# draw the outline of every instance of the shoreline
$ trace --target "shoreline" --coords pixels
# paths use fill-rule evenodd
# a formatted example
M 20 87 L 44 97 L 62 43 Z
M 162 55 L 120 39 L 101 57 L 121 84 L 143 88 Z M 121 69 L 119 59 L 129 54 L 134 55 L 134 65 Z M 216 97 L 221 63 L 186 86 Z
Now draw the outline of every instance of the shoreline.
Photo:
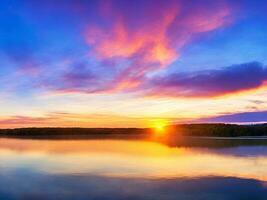
M 157 139 L 157 138 L 161 140 L 165 138 L 165 136 L 156 136 L 154 138 L 152 134 L 144 133 L 119 134 L 115 134 L 109 133 L 111 134 L 86 134 L 64 135 L 65 134 L 57 135 L 11 135 L 13 134 L 5 135 L 1 135 L 0 133 L 0 140 L 1 138 L 20 139 L 34 139 L 38 140 L 47 139 L 66 140 L 71 139 L 75 140 L 75 139 L 79 140 L 88 139 L 150 139 L 152 138 Z M 201 136 L 181 135 L 176 134 L 174 135 L 170 135 L 166 136 L 169 139 L 198 139 L 203 140 L 201 139 L 210 140 L 266 140 L 267 142 L 267 136 L 231 136 L 227 137 L 213 136 Z
M 109 136 L 116 137 L 130 137 L 149 137 L 155 133 L 158 137 L 162 136 L 175 137 L 191 137 L 211 139 L 234 139 L 238 140 L 259 139 L 263 140 L 267 139 L 267 124 L 248 125 L 226 124 L 181 124 L 179 125 L 175 125 L 167 126 L 160 131 L 152 128 L 81 128 L 77 127 L 67 128 L 52 127 L 46 128 L 27 128 L 5 129 L 0 129 L 0 137 L 6 137 L 29 138 L 52 138 L 50 137 L 59 138 L 75 138 L 98 137 L 105 137 Z

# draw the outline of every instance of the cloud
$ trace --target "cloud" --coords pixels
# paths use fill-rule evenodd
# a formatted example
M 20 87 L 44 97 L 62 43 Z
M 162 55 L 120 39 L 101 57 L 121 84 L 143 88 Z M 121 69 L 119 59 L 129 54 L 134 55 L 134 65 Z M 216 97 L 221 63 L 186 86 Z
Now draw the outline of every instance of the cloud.
M 36 117 L 18 116 L 13 116 L 4 119 L 0 119 L 0 128 L 7 128 L 20 127 L 37 126 L 41 126 L 46 123 L 49 124 L 53 119 L 45 117 Z
M 85 34 L 87 43 L 90 45 L 91 49 L 90 55 L 96 56 L 100 60 L 106 60 L 119 59 L 122 61 L 126 61 L 126 65 L 117 68 L 118 73 L 113 78 L 114 81 L 110 83 L 108 90 L 117 91 L 122 91 L 136 88 L 142 85 L 148 75 L 160 69 L 165 68 L 171 63 L 179 58 L 179 53 L 182 47 L 192 40 L 193 37 L 197 34 L 217 29 L 229 23 L 232 16 L 230 5 L 222 2 L 206 1 L 199 1 L 193 5 L 186 1 L 145 1 L 130 1 L 122 3 L 122 1 L 113 1 L 112 4 L 103 4 L 103 19 L 105 23 L 92 25 L 88 27 Z
M 137 126 L 141 127 L 145 126 L 144 120 L 150 120 L 146 118 L 131 117 L 122 115 L 106 114 L 92 113 L 84 114 L 80 113 L 58 112 L 48 112 L 41 116 L 24 116 L 26 115 L 3 117 L 5 118 L 0 118 L 0 128 L 10 128 L 33 127 L 91 127 L 95 128 L 108 127 L 137 127 Z
M 261 64 L 257 62 L 251 62 L 227 67 L 217 70 L 211 70 L 188 73 L 177 73 L 164 76 L 156 77 L 149 82 L 146 93 L 151 96 L 162 96 L 185 97 L 208 97 L 219 96 L 253 89 L 258 88 L 265 84 L 267 80 L 267 68 Z
M 267 122 L 267 111 L 256 111 L 252 112 L 246 112 L 231 114 L 224 115 L 213 117 L 201 119 L 200 119 L 195 122 L 204 123 L 202 122 L 211 123 L 254 123 Z
M 200 0 L 193 3 L 185 0 L 168 0 L 126 1 L 114 0 L 112 1 L 87 1 L 68 2 L 64 5 L 50 1 L 42 2 L 34 1 L 26 4 L 16 11 L 21 23 L 14 22 L 14 30 L 10 36 L 14 46 L 6 41 L 4 47 L 12 62 L 17 62 L 20 79 L 30 80 L 29 86 L 33 83 L 39 88 L 60 92 L 104 93 L 112 93 L 136 91 L 145 86 L 150 77 L 159 70 L 166 68 L 180 57 L 181 49 L 196 37 L 204 33 L 224 27 L 233 21 L 233 8 L 229 1 Z M 62 66 L 64 58 L 72 61 Z M 23 33 L 16 38 L 16 29 Z M 82 62 L 87 63 L 82 65 L 76 64 Z M 24 12 L 28 15 L 19 15 Z M 25 25 L 26 31 L 22 32 Z
M 50 87 L 50 89 L 57 90 L 61 90 L 67 92 L 82 91 L 86 86 L 86 90 L 92 92 L 95 88 L 99 86 L 98 84 L 99 84 L 97 80 L 98 79 L 97 74 L 93 73 L 88 67 L 86 63 L 84 63 L 80 62 L 80 63 L 69 64 L 69 68 L 65 71 L 60 73 L 57 78 L 56 80 L 50 80 L 46 83 L 46 87 Z

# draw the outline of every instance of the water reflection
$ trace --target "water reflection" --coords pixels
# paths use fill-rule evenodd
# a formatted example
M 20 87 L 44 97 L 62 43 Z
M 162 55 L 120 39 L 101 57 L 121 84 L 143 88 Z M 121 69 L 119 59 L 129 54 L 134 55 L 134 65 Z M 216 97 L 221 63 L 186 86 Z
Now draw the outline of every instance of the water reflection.
M 266 197 L 267 191 L 266 185 L 267 181 L 267 148 L 261 140 L 258 141 L 259 145 L 254 141 L 246 141 L 247 145 L 231 141 L 232 145 L 228 145 L 229 140 L 224 147 L 221 140 L 211 140 L 206 139 L 204 143 L 213 143 L 213 147 L 218 143 L 219 148 L 212 148 L 206 145 L 191 145 L 196 143 L 195 139 L 182 139 L 175 142 L 165 141 L 108 139 L 68 140 L 33 140 L 7 139 L 1 138 L 0 143 L 0 196 L 6 194 L 5 198 L 20 199 L 21 195 L 31 195 L 35 198 L 54 199 L 71 198 L 74 194 L 78 195 L 76 199 L 84 199 L 86 195 L 92 199 L 97 197 L 101 199 L 123 199 L 127 197 L 146 199 L 188 199 L 204 199 L 211 198 L 233 199 L 239 195 L 243 200 L 252 195 L 246 195 L 245 187 L 251 192 L 262 192 L 253 195 L 254 199 Z M 224 191 L 230 189 L 233 195 L 225 196 Z M 45 184 L 48 194 L 40 190 Z M 12 184 L 12 190 L 5 185 Z M 203 196 L 196 194 L 201 190 Z M 112 198 L 105 193 L 115 195 Z M 24 193 L 26 188 L 29 194 Z M 78 188 L 72 188 L 75 184 Z M 166 198 L 160 198 L 166 194 Z M 49 193 L 54 194 L 49 197 Z

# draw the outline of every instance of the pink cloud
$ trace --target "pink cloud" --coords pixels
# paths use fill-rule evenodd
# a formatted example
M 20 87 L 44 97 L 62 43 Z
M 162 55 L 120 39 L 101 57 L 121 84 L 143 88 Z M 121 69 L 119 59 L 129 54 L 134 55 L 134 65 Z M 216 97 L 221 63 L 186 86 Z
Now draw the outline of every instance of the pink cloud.
M 139 6 L 133 3 L 128 1 L 123 10 L 116 2 L 112 4 L 103 4 L 103 17 L 106 22 L 105 26 L 96 24 L 93 26 L 89 26 L 86 32 L 86 40 L 92 49 L 91 53 L 100 60 L 113 59 L 122 59 L 126 60 L 130 63 L 122 68 L 116 69 L 119 71 L 111 84 L 108 88 L 109 91 L 114 92 L 134 89 L 143 84 L 146 80 L 147 75 L 160 69 L 165 68 L 174 61 L 179 58 L 179 53 L 182 47 L 191 41 L 196 34 L 211 31 L 221 27 L 229 23 L 231 18 L 231 9 L 229 5 L 223 2 L 205 1 L 198 1 L 192 5 L 185 1 L 149 1 L 142 5 L 138 13 Z

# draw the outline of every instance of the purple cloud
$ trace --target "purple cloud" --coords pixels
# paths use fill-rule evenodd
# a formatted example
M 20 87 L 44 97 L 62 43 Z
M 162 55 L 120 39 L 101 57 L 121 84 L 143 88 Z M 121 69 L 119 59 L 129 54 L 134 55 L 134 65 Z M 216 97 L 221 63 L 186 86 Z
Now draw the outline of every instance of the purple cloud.
M 231 93 L 234 93 L 248 90 L 255 89 L 262 86 L 267 79 L 267 68 L 261 64 L 257 62 L 251 62 L 237 65 L 233 65 L 228 67 L 217 70 L 212 70 L 202 71 L 190 73 L 177 73 L 164 76 L 157 77 L 151 80 L 148 85 L 147 94 L 154 96 L 162 96 L 185 97 L 204 97 L 219 96 Z
M 8 56 L 11 62 L 16 64 L 20 75 L 19 79 L 31 79 L 31 83 L 37 82 L 37 89 L 42 85 L 47 89 L 62 92 L 68 91 L 73 92 L 82 92 L 86 93 L 103 92 L 115 93 L 116 92 L 135 91 L 142 87 L 146 84 L 148 76 L 163 68 L 168 68 L 170 64 L 180 58 L 180 53 L 183 47 L 188 44 L 197 36 L 225 27 L 234 20 L 234 11 L 233 4 L 229 1 L 220 1 L 216 2 L 211 0 L 198 1 L 193 4 L 184 0 L 174 0 L 164 1 L 160 0 L 134 1 L 69 1 L 64 4 L 50 0 L 46 1 L 31 1 L 21 4 L 12 15 L 12 26 L 8 26 L 6 30 L 3 49 Z M 60 63 L 67 59 L 75 57 L 73 62 L 95 62 L 85 70 L 78 65 L 74 70 L 67 61 L 63 67 Z M 107 62 L 115 63 L 111 70 L 107 67 L 102 65 Z
M 206 123 L 254 123 L 263 122 L 267 122 L 267 111 L 255 111 L 253 112 L 246 112 L 240 113 L 230 114 L 219 116 L 207 118 L 197 120 L 196 122 L 201 123 L 205 122 Z
M 91 48 L 90 55 L 95 57 L 99 60 L 112 59 L 120 59 L 123 63 L 126 59 L 127 63 L 124 67 L 117 68 L 118 73 L 116 75 L 113 82 L 108 87 L 108 91 L 123 91 L 134 90 L 142 86 L 146 82 L 146 78 L 149 74 L 154 72 L 163 68 L 167 68 L 169 64 L 180 58 L 180 49 L 190 42 L 195 36 L 205 32 L 213 31 L 227 25 L 232 21 L 233 16 L 232 4 L 224 1 L 218 2 L 210 1 L 196 2 L 193 5 L 187 1 L 177 1 L 172 1 L 136 1 L 132 2 L 114 1 L 113 2 L 105 1 L 101 6 L 102 19 L 106 22 L 101 24 L 97 23 L 89 26 L 86 32 L 86 41 Z

